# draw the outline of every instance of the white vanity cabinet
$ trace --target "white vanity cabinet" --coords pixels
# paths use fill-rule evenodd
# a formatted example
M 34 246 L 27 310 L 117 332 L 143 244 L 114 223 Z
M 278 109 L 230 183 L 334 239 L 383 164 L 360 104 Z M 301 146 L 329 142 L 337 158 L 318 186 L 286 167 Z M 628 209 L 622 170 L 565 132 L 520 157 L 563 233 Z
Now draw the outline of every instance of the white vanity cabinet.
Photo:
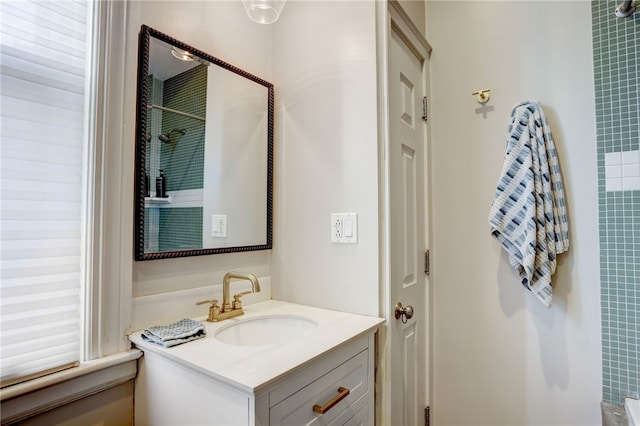
M 319 327 L 317 334 L 301 340 L 300 345 L 295 342 L 261 349 L 241 348 L 209 342 L 211 332 L 203 339 L 168 349 L 151 346 L 134 335 L 130 339 L 146 353 L 140 362 L 135 388 L 135 413 L 136 425 L 248 425 L 252 426 L 283 425 L 301 426 L 306 425 L 374 425 L 374 392 L 375 332 L 382 320 L 377 318 L 366 320 L 352 330 L 353 336 L 349 337 L 349 318 L 326 322 L 328 335 Z M 207 361 L 207 357 L 220 358 L 216 351 L 237 351 L 219 362 Z M 328 336 L 340 333 L 338 343 L 332 344 Z M 213 351 L 206 354 L 186 355 L 198 350 Z M 317 339 L 323 339 L 317 348 L 312 347 Z M 330 313 L 334 315 L 352 315 L 341 313 Z M 358 320 L 369 317 L 356 316 Z
M 231 386 L 205 376 L 190 368 L 153 353 L 146 353 L 140 364 L 135 393 L 135 409 L 136 425 L 218 425 L 222 426 L 239 425 L 333 425 L 348 425 L 373 424 L 373 386 L 374 338 L 372 333 L 340 346 L 268 385 L 254 393 L 245 393 Z M 333 400 L 339 398 L 341 388 L 348 389 L 349 393 L 334 406 L 321 415 L 313 411 L 313 406 L 325 407 Z

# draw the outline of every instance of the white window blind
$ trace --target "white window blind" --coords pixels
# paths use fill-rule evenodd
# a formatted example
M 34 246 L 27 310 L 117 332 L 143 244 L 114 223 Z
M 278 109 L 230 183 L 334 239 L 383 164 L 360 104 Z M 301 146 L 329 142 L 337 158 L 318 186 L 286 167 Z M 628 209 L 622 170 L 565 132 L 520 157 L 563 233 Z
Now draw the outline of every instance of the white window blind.
M 83 257 L 85 183 L 84 175 L 87 146 L 85 87 L 90 52 L 88 40 L 90 3 L 86 1 L 18 1 L 0 1 L 0 261 L 0 362 L 3 386 L 43 372 L 62 368 L 79 361 L 82 335 Z

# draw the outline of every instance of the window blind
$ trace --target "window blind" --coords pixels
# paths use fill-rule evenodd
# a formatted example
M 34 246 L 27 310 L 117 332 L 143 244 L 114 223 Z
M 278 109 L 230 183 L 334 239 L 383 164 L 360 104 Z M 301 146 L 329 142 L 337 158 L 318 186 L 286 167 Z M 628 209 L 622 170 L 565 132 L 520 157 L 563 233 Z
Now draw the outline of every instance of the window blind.
M 83 172 L 86 149 L 86 123 L 85 88 L 89 50 L 88 36 L 90 3 L 83 1 L 18 1 L 0 1 L 0 299 L 0 363 L 3 386 L 76 363 L 80 358 L 83 273 L 83 223 L 84 183 Z

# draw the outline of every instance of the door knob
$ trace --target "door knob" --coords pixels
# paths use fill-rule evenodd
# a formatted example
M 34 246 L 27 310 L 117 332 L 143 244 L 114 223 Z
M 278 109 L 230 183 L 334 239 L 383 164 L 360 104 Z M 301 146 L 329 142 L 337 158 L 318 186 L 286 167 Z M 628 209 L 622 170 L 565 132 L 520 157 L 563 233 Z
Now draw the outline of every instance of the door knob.
M 401 302 L 397 302 L 395 309 L 395 318 L 397 319 L 401 319 L 404 325 L 407 321 L 413 317 L 414 311 L 413 307 L 410 305 L 405 306 L 404 308 Z

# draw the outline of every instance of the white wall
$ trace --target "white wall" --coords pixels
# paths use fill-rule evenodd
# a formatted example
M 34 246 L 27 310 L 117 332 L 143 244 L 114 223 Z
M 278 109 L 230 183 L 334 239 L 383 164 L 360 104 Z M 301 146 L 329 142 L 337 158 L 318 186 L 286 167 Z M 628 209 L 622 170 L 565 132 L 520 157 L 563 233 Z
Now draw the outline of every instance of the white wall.
M 266 105 L 268 97 L 268 88 L 220 67 L 208 67 L 207 113 L 208 117 L 205 134 L 202 243 L 204 247 L 232 247 L 258 245 L 266 245 L 267 213 L 267 187 L 264 183 L 267 177 L 268 163 L 268 115 Z M 212 215 L 226 215 L 226 237 L 212 237 Z
M 427 36 L 433 47 L 431 62 L 433 272 L 433 375 L 432 404 L 436 425 L 600 425 L 601 375 L 596 156 L 590 1 L 546 2 L 428 1 L 427 6 Z M 489 235 L 488 214 L 503 161 L 509 115 L 514 104 L 527 98 L 541 101 L 552 128 L 560 158 L 568 203 L 572 247 L 567 255 L 561 255 L 555 276 L 554 305 L 547 310 L 520 283 L 498 243 Z M 487 87 L 493 89 L 485 113 L 470 92 Z
M 375 2 L 371 1 L 293 1 L 287 3 L 280 19 L 273 27 L 272 40 L 273 79 L 276 96 L 276 178 L 274 247 L 271 266 L 274 298 L 326 308 L 373 315 L 378 315 L 378 223 L 377 128 Z M 358 212 L 358 244 L 332 244 L 330 240 L 330 214 Z
M 124 223 L 121 232 L 128 238 L 133 238 L 133 176 L 138 34 L 142 23 L 149 26 L 269 81 L 271 77 L 270 26 L 257 25 L 248 18 L 240 1 L 144 1 L 127 1 L 127 18 L 125 63 L 124 72 L 127 77 L 124 93 L 124 116 L 127 120 L 125 131 L 125 160 L 132 165 L 124 170 L 128 173 L 123 179 L 122 197 L 124 210 L 131 212 L 131 222 Z M 231 270 L 241 270 L 263 276 L 270 276 L 270 251 L 243 253 L 138 262 L 133 262 L 132 280 L 133 284 L 133 297 L 142 296 L 220 284 L 225 273 Z M 123 252 L 122 259 L 133 259 L 132 252 Z M 175 320 L 172 313 L 168 312 L 165 321 Z

